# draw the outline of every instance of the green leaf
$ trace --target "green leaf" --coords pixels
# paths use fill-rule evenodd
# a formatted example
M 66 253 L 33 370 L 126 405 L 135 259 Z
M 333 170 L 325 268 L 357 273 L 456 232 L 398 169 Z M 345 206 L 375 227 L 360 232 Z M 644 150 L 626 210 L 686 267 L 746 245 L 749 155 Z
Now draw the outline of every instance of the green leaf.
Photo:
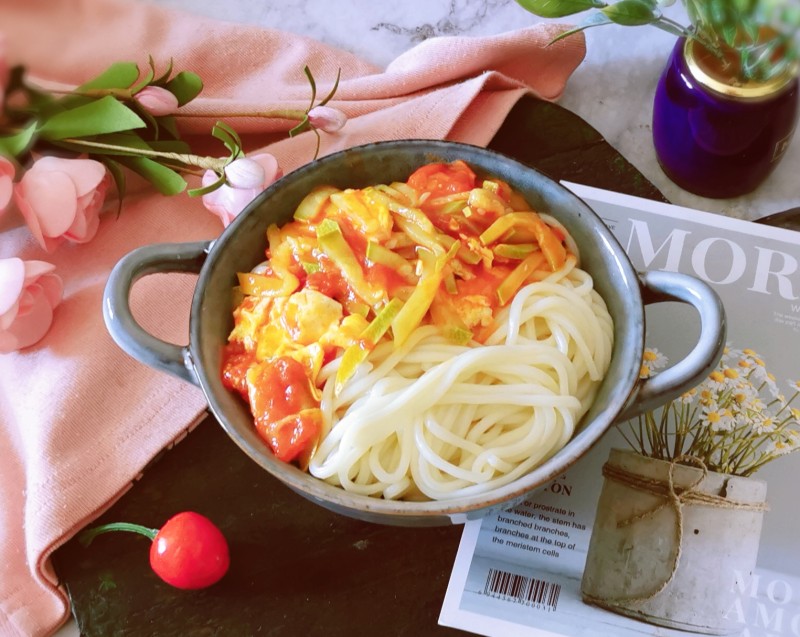
M 154 68 L 152 64 L 152 58 L 150 58 L 150 63 L 148 71 L 142 79 L 130 88 L 132 95 L 137 93 L 147 86 L 153 81 L 155 72 Z
M 173 70 L 173 61 L 171 57 L 167 66 L 166 71 L 161 75 L 154 79 L 152 83 L 159 85 L 163 84 L 167 82 Z M 155 73 L 155 64 L 151 55 L 149 58 L 149 63 L 154 73 Z
M 603 8 L 608 5 L 600 0 L 516 0 L 518 4 L 531 13 L 541 17 L 552 18 L 557 18 L 570 15 L 594 8 Z
M 340 80 L 341 72 L 341 67 L 337 71 L 337 75 L 333 86 L 331 90 L 327 96 L 317 105 L 319 106 L 323 106 L 329 102 L 337 91 Z
M 623 0 L 600 10 L 604 14 L 616 24 L 626 26 L 636 26 L 650 24 L 658 21 L 661 17 L 661 12 L 644 0 Z
M 188 190 L 187 193 L 188 195 L 193 197 L 197 196 L 201 196 L 215 190 L 221 186 L 225 183 L 226 179 L 225 175 L 223 174 L 213 183 L 207 186 Z
M 202 79 L 196 74 L 192 72 L 184 71 L 174 76 L 164 87 L 176 96 L 179 106 L 182 106 L 195 98 L 202 91 L 203 85 Z
M 311 88 L 311 96 L 309 110 L 314 107 L 314 103 L 316 96 L 316 84 L 312 73 L 310 69 L 307 65 L 304 68 L 304 72 L 310 84 Z
M 169 135 L 175 139 L 179 139 L 180 134 L 177 128 L 176 118 L 173 116 L 162 116 L 156 118 L 157 121 L 161 129 L 165 130 Z
M 129 130 L 146 127 L 145 122 L 130 109 L 111 96 L 108 96 L 54 115 L 41 126 L 40 133 L 41 137 L 48 140 L 59 140 L 74 137 L 83 137 Z
M 119 156 L 118 161 L 150 182 L 161 194 L 168 195 L 173 195 L 181 193 L 186 188 L 187 183 L 179 173 L 150 159 L 143 157 Z
M 222 141 L 231 153 L 231 157 L 234 158 L 242 154 L 242 145 L 241 140 L 235 130 L 223 121 L 217 121 L 212 129 L 212 136 Z
M 36 121 L 32 120 L 20 131 L 12 135 L 0 137 L 0 155 L 8 157 L 15 157 L 20 155 L 27 151 L 33 143 L 37 125 Z
M 139 75 L 139 70 L 137 65 L 132 62 L 118 62 L 113 64 L 105 71 L 97 77 L 82 85 L 76 90 L 80 92 L 93 89 L 129 88 L 135 82 Z
M 149 130 L 153 131 L 153 136 L 156 141 L 159 137 L 160 128 L 159 127 L 156 118 L 144 108 L 136 106 L 136 111 L 139 116 L 143 118 Z
M 303 120 L 294 127 L 288 132 L 289 137 L 293 137 L 296 135 L 301 133 L 310 128 L 310 122 L 307 114 Z
M 735 25 L 724 25 L 721 30 L 723 39 L 725 43 L 732 47 L 735 46 L 736 38 L 737 40 L 738 30 Z
M 114 180 L 118 196 L 117 217 L 121 214 L 122 204 L 126 191 L 126 175 L 120 163 L 108 157 L 101 158 L 101 160 L 108 170 Z

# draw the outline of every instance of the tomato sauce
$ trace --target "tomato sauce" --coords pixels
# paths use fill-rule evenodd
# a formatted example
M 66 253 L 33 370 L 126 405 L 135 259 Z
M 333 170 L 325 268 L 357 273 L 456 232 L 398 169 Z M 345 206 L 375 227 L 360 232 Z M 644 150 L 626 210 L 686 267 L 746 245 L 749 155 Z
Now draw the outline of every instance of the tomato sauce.
M 248 398 L 248 390 L 246 378 L 247 371 L 251 365 L 255 364 L 255 358 L 253 354 L 246 351 L 241 343 L 235 342 L 227 344 L 223 351 L 222 373 L 221 374 L 223 384 L 226 388 L 237 391 L 246 399 Z
M 432 163 L 419 168 L 407 179 L 407 184 L 420 193 L 429 192 L 431 198 L 439 197 L 468 191 L 474 188 L 477 178 L 475 174 L 466 163 L 459 159 L 449 164 L 441 163 Z
M 263 361 L 254 366 L 248 380 L 249 400 L 258 433 L 269 445 L 278 459 L 289 462 L 308 452 L 316 445 L 321 429 L 321 415 L 319 403 L 303 365 L 290 357 L 280 357 Z

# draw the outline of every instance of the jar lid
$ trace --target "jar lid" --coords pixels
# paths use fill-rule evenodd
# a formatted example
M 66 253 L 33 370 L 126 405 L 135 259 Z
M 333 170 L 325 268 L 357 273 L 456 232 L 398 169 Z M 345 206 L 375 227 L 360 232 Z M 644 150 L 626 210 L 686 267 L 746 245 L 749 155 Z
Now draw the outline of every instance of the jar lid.
M 798 63 L 794 62 L 781 73 L 765 81 L 757 81 L 753 80 L 743 81 L 733 73 L 727 73 L 719 67 L 718 58 L 701 45 L 695 46 L 696 42 L 688 38 L 684 45 L 684 57 L 688 68 L 694 79 L 707 88 L 723 95 L 740 99 L 751 100 L 761 100 L 775 96 L 788 86 L 798 76 Z

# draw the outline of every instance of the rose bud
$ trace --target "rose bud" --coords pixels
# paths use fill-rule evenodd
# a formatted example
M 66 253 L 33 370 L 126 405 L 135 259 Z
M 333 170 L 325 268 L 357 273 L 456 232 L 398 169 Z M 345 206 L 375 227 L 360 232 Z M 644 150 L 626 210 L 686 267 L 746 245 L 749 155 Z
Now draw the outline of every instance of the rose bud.
M 178 109 L 179 105 L 177 97 L 168 90 L 161 87 L 153 86 L 147 86 L 134 95 L 134 99 L 147 111 L 154 116 L 164 116 L 172 114 Z
M 337 109 L 325 106 L 318 106 L 311 109 L 308 113 L 309 121 L 313 127 L 328 133 L 338 132 L 345 124 L 347 119 L 345 114 Z
M 232 221 L 257 195 L 282 176 L 282 172 L 275 157 L 267 152 L 236 160 L 225 168 L 225 173 L 229 183 L 222 185 L 218 188 L 202 196 L 203 205 L 211 212 L 219 217 L 226 228 Z M 207 170 L 202 179 L 202 186 L 206 187 L 218 181 L 218 175 L 213 171 Z M 257 170 L 252 164 L 258 165 Z

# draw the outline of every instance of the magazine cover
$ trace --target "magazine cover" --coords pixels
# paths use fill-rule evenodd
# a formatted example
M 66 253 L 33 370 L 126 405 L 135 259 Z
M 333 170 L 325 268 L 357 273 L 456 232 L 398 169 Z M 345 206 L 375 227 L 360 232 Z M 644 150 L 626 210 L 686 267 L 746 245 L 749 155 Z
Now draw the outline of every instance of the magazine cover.
M 753 637 L 800 636 L 800 497 L 800 453 L 790 453 L 800 443 L 797 396 L 800 373 L 800 233 L 572 184 L 565 184 L 596 211 L 615 234 L 638 270 L 681 271 L 712 284 L 725 306 L 728 324 L 726 351 L 718 368 L 702 385 L 649 416 L 613 427 L 593 449 L 569 470 L 516 506 L 466 524 L 439 620 L 441 624 L 484 635 L 599 637 L 648 635 L 731 634 Z M 700 322 L 691 306 L 670 302 L 647 305 L 646 352 L 641 374 L 648 375 L 686 356 L 696 341 Z M 640 445 L 680 453 L 674 435 L 666 442 L 653 433 L 666 424 L 688 440 L 692 430 L 699 441 L 690 455 L 702 454 L 743 477 L 722 480 L 709 494 L 700 489 L 718 477 L 706 467 L 665 465 L 660 477 L 643 477 L 634 471 L 641 454 L 626 452 Z

